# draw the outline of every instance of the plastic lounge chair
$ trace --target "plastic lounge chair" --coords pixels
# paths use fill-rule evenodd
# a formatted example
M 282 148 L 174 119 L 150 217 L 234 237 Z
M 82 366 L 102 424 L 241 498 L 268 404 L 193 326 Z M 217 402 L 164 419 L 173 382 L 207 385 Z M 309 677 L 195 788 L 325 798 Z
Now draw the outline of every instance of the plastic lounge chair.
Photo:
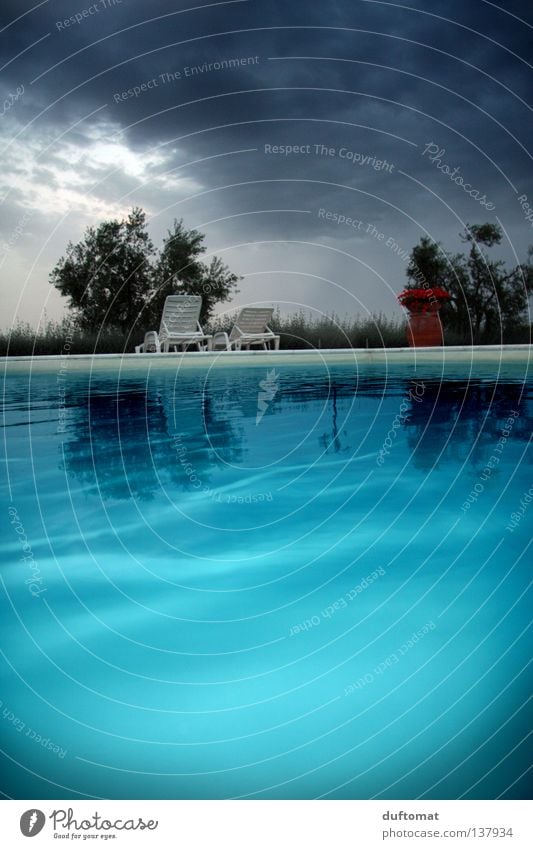
M 148 331 L 145 335 L 143 343 L 135 347 L 135 353 L 161 353 L 161 346 L 157 331 Z
M 248 349 L 253 345 L 262 345 L 263 349 L 267 351 L 269 343 L 273 342 L 275 351 L 279 349 L 280 337 L 269 328 L 268 323 L 272 318 L 273 308 L 253 307 L 246 307 L 241 310 L 229 335 L 224 332 L 214 334 L 212 345 L 213 349 L 235 350 Z
M 158 337 L 159 351 L 168 352 L 172 347 L 176 351 L 179 345 L 184 352 L 191 345 L 195 344 L 199 351 L 210 347 L 211 336 L 204 333 L 199 321 L 202 302 L 201 296 L 185 295 L 169 295 L 165 301 Z M 137 347 L 144 352 L 148 352 L 144 344 Z M 150 332 L 156 336 L 155 331 Z

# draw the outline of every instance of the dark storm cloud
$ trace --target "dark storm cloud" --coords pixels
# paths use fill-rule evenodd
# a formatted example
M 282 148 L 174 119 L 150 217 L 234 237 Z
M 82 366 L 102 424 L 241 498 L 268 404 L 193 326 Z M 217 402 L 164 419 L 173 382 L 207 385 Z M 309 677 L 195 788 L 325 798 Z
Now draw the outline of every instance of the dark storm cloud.
M 3 87 L 8 92 L 23 84 L 26 90 L 9 115 L 27 145 L 38 147 L 98 109 L 63 138 L 88 154 L 78 168 L 81 191 L 90 171 L 104 167 L 94 152 L 95 136 L 116 141 L 138 155 L 155 157 L 134 200 L 145 202 L 161 227 L 177 214 L 192 224 L 237 216 L 208 228 L 208 237 L 218 244 L 275 239 L 311 240 L 343 247 L 400 285 L 406 264 L 368 238 L 367 225 L 375 225 L 408 250 L 426 229 L 445 243 L 455 240 L 463 222 L 503 219 L 521 251 L 530 239 L 516 195 L 533 194 L 528 175 L 528 83 L 528 28 L 511 15 L 526 16 L 522 3 L 507 4 L 505 11 L 481 0 L 472 3 L 432 2 L 417 10 L 414 3 L 356 2 L 257 2 L 216 4 L 155 2 L 77 0 L 43 4 L 5 30 Z M 114 170 L 93 192 L 101 202 L 118 202 L 132 190 L 135 163 Z M 430 142 L 443 152 L 441 162 L 460 170 L 466 182 L 494 205 L 493 213 L 467 194 L 423 153 Z M 60 144 L 50 150 L 50 174 L 43 168 L 39 177 L 53 188 L 62 183 L 61 165 L 73 157 Z M 2 27 L 31 7 L 16 2 L 3 3 Z M 320 210 L 360 220 L 365 226 L 340 225 Z M 258 211 L 295 208 L 301 212 L 288 216 Z M 288 156 L 272 150 L 287 145 L 300 149 Z M 173 183 L 161 175 L 172 168 Z
M 397 100 L 412 92 L 423 96 L 426 86 L 417 81 L 418 75 L 438 80 L 441 75 L 449 88 L 482 98 L 493 88 L 494 109 L 503 90 L 460 60 L 483 69 L 496 67 L 525 95 L 526 81 L 520 86 L 520 62 L 487 39 L 496 36 L 504 45 L 511 40 L 514 53 L 526 52 L 525 34 L 518 38 L 514 21 L 495 12 L 485 15 L 481 36 L 476 34 L 479 27 L 479 11 L 467 6 L 460 9 L 464 29 L 427 15 L 372 3 L 267 3 L 250 2 L 221 4 L 183 12 L 167 2 L 145 4 L 126 0 L 61 31 L 56 30 L 59 20 L 95 5 L 85 1 L 45 4 L 10 27 L 5 49 L 9 59 L 49 31 L 51 35 L 9 67 L 6 77 L 12 81 L 36 79 L 35 95 L 45 106 L 63 97 L 72 112 L 87 111 L 111 99 L 113 94 L 162 73 L 234 56 L 260 55 L 262 64 L 238 75 L 208 73 L 184 80 L 180 91 L 161 91 L 131 101 L 118 112 L 120 122 L 144 117 L 152 111 L 152 97 L 156 104 L 210 96 L 256 83 L 261 87 L 310 86 L 365 91 Z M 330 61 L 267 62 L 267 57 L 282 57 L 290 55 L 317 56 L 353 60 L 360 64 Z M 299 94 L 281 96 L 280 102 L 299 108 Z M 165 126 L 165 118 L 145 127 L 147 136 Z M 433 5 L 435 15 L 449 9 L 450 3 Z M 371 65 L 397 67 L 406 74 L 382 70 Z M 328 103 L 324 97 L 319 105 L 328 112 Z M 4 20 L 9 19 L 9 3 L 4 9 Z M 212 104 L 212 108 L 227 109 L 225 104 Z M 435 103 L 434 92 L 424 95 Z M 20 4 L 11 4 L 13 11 L 20 10 Z

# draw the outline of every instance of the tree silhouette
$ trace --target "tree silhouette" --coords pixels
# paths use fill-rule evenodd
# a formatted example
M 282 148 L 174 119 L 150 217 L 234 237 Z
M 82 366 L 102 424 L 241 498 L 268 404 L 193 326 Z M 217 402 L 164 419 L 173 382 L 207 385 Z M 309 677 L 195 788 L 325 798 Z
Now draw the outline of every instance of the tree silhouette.
M 440 310 L 445 329 L 454 333 L 466 344 L 485 344 L 513 339 L 517 329 L 527 323 L 526 312 L 529 294 L 533 291 L 533 267 L 531 263 L 531 248 L 526 262 L 507 270 L 503 262 L 491 260 L 485 249 L 501 244 L 502 232 L 497 225 L 488 223 L 479 225 L 468 225 L 460 238 L 471 247 L 468 254 L 447 254 L 439 244 L 424 236 L 412 250 L 406 273 L 409 281 L 406 288 L 441 287 L 447 290 L 453 298 Z

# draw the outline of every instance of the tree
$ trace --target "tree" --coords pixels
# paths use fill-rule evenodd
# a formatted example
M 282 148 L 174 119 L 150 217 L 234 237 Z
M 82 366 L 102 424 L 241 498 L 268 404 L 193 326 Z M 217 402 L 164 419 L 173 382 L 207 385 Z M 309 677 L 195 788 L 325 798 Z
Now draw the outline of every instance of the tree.
M 441 309 L 444 326 L 465 341 L 475 344 L 497 342 L 513 336 L 518 326 L 524 326 L 529 294 L 533 291 L 532 248 L 529 253 L 527 262 L 508 270 L 503 262 L 491 260 L 484 249 L 500 244 L 503 234 L 497 225 L 487 223 L 479 225 L 468 225 L 461 236 L 463 242 L 471 246 L 468 255 L 446 253 L 439 244 L 424 236 L 411 252 L 407 269 L 408 284 L 406 288 L 428 288 L 440 286 L 446 289 L 453 298 Z
M 65 258 L 61 258 L 51 273 L 50 281 L 64 296 L 69 298 L 69 305 L 75 312 L 79 327 L 95 332 L 104 326 L 116 327 L 125 332 L 131 331 L 145 305 L 152 283 L 153 269 L 149 259 L 155 250 L 146 230 L 146 215 L 140 208 L 134 208 L 125 221 L 105 221 L 97 228 L 89 227 L 82 241 L 75 245 L 69 242 Z
M 237 275 L 231 272 L 218 256 L 213 256 L 209 265 L 203 267 L 202 287 L 203 301 L 203 308 L 206 321 L 212 317 L 214 307 L 217 302 L 230 300 L 233 294 L 239 292 L 236 288 L 237 284 L 241 278 Z
M 175 221 L 173 230 L 169 231 L 157 260 L 152 261 L 155 250 L 146 229 L 146 214 L 139 208 L 134 208 L 125 221 L 106 221 L 96 228 L 89 227 L 82 241 L 75 245 L 69 242 L 65 258 L 61 258 L 51 273 L 50 282 L 67 298 L 80 327 L 94 332 L 105 326 L 118 328 L 124 333 L 131 333 L 137 324 L 139 330 L 159 327 L 164 301 L 168 294 L 197 294 L 202 296 L 201 321 L 208 321 L 212 316 L 216 302 L 230 300 L 239 279 L 218 257 L 213 257 L 208 266 L 199 259 L 205 251 L 203 234 L 193 229 L 187 230 L 182 221 Z
M 165 298 L 170 294 L 202 295 L 202 307 L 200 322 L 207 322 L 212 316 L 217 302 L 229 300 L 237 291 L 236 286 L 240 278 L 229 270 L 219 257 L 214 256 L 208 266 L 198 259 L 206 250 L 203 244 L 205 236 L 195 229 L 187 230 L 182 221 L 175 220 L 173 230 L 169 230 L 155 268 L 154 287 L 150 299 L 149 312 L 153 324 L 161 315 Z

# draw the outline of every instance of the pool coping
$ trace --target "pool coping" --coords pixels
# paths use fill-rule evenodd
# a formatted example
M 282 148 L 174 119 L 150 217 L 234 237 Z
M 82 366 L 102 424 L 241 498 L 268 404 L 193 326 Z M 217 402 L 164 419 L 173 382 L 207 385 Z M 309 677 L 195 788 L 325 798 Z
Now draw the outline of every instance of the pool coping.
M 398 364 L 424 365 L 429 364 L 463 363 L 469 365 L 480 363 L 520 363 L 527 364 L 532 357 L 533 346 L 528 344 L 510 345 L 460 346 L 413 348 L 370 348 L 300 349 L 276 351 L 233 351 L 137 354 L 133 353 L 93 354 L 69 354 L 2 357 L 0 361 L 4 366 L 4 372 L 26 370 L 37 371 L 48 370 L 61 364 L 61 368 L 69 367 L 94 369 L 100 366 L 107 368 L 119 366 L 121 370 L 148 366 L 152 367 L 185 366 L 241 365 L 249 364 L 304 363 L 325 361 L 332 363 L 380 364 L 391 366 Z

